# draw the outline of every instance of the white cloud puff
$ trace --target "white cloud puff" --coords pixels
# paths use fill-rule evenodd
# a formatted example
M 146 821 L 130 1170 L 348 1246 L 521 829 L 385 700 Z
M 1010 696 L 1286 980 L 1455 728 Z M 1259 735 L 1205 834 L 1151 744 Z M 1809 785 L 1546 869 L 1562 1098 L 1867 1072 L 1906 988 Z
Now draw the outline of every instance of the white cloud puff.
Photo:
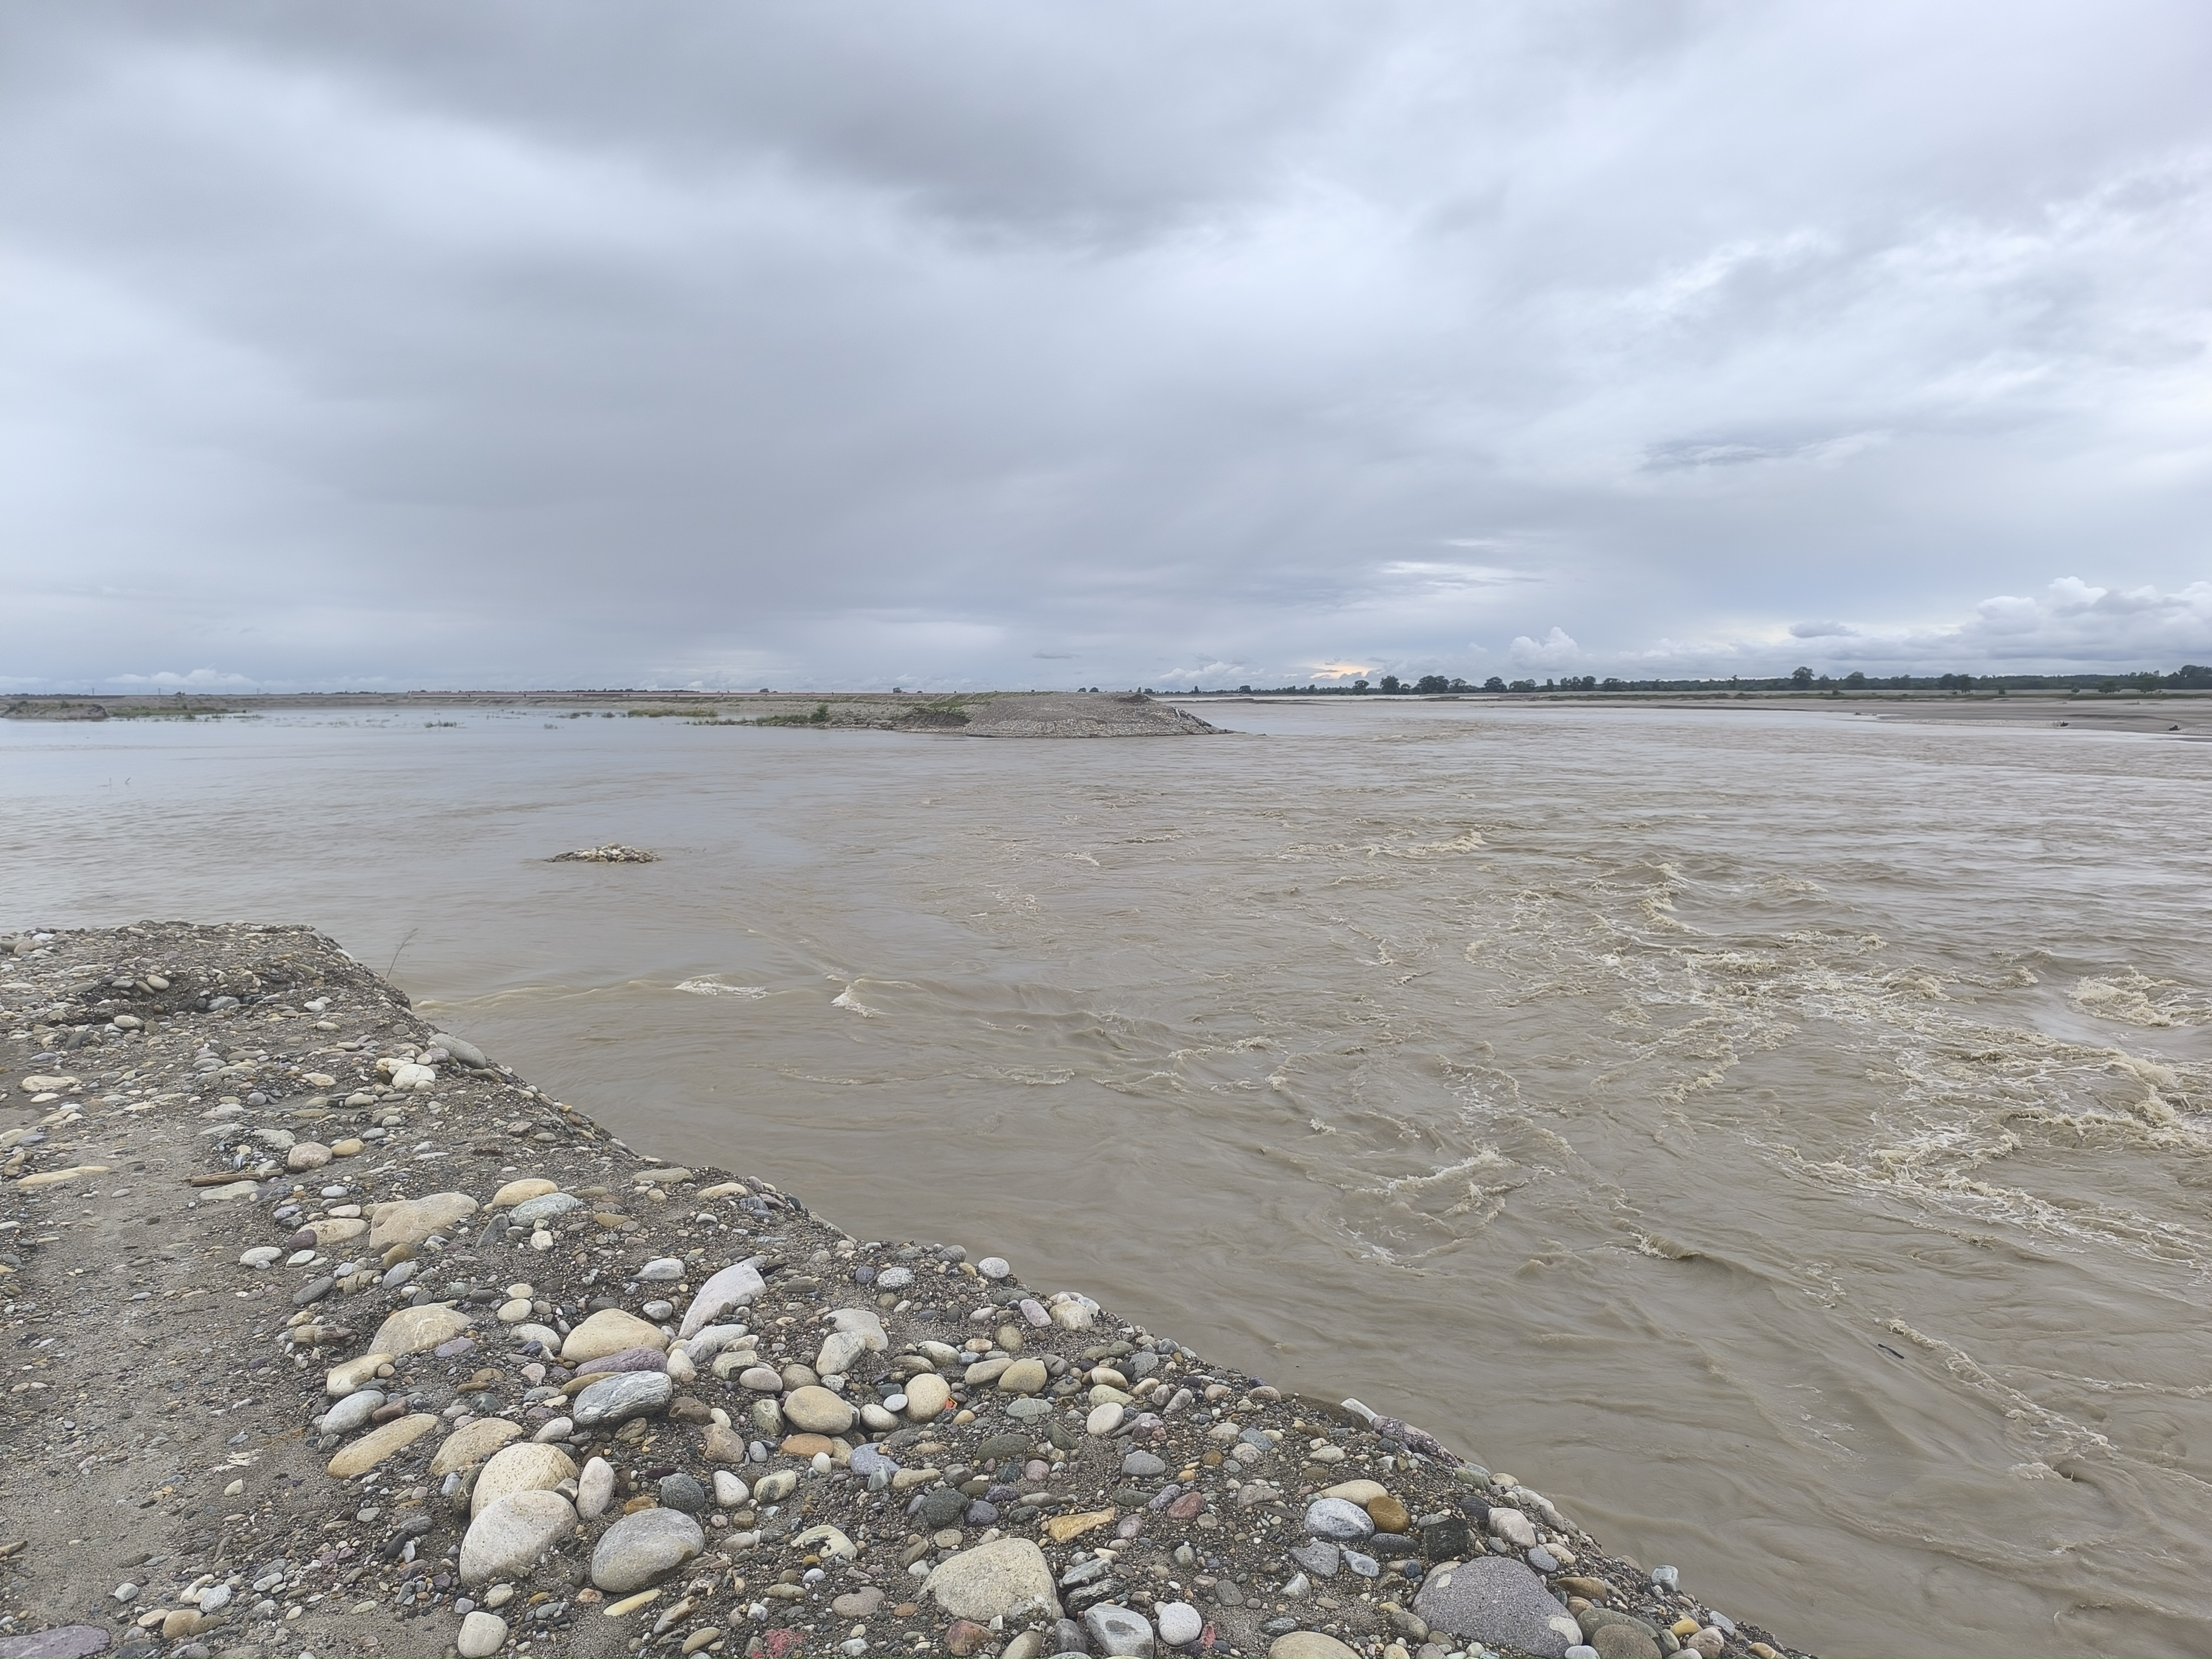
M 1516 667 L 1555 669 L 1579 661 L 1583 653 L 1578 643 L 1561 628 L 1554 625 L 1540 641 L 1527 635 L 1516 636 L 1508 650 L 1509 659 Z

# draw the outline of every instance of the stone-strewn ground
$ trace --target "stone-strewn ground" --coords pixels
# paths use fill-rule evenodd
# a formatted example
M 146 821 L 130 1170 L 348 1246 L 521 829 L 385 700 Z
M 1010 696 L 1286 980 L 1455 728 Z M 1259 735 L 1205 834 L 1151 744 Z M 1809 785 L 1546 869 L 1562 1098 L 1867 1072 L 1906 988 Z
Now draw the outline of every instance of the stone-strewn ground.
M 1028 1289 L 1002 1261 L 921 1243 L 856 1241 L 758 1177 L 658 1164 L 413 1014 L 401 994 L 307 929 L 154 924 L 0 939 L 0 1304 L 10 1366 L 0 1408 L 0 1654 L 1322 1654 L 1772 1655 L 1771 1640 L 1598 1546 L 1544 1497 L 1449 1454 L 1416 1428 L 1274 1391 L 1070 1293 Z

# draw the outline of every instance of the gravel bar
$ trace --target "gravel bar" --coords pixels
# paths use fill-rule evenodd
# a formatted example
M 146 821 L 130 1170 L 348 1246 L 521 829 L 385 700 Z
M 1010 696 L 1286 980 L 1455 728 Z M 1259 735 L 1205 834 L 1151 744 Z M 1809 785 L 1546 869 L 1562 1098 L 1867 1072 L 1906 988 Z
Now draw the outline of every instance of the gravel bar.
M 756 1175 L 662 1164 L 413 1012 L 404 995 L 307 928 L 153 923 L 0 936 L 0 1294 L 10 1360 L 0 1427 L 0 1659 L 40 1655 L 1001 1655 L 1542 1656 L 1544 1659 L 1768 1658 L 1794 1650 L 1701 1602 L 1674 1572 L 1607 1554 L 1548 1498 L 1359 1405 L 1290 1395 L 1116 1316 L 1078 1291 L 1026 1287 L 1007 1261 L 951 1245 L 855 1239 Z

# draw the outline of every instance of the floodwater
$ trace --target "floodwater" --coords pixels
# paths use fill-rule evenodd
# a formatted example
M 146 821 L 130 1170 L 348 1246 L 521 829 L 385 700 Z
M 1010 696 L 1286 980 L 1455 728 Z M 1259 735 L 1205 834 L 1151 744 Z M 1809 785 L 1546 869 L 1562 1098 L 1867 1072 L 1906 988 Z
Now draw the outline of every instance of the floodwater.
M 1009 1255 L 1032 1283 L 1073 1289 L 1270 1381 L 1398 1413 L 1547 1493 L 1613 1549 L 1679 1566 L 1694 1594 L 1828 1654 L 2203 1653 L 2212 1650 L 2212 967 L 2206 959 L 2212 746 L 2075 732 L 1893 724 L 1832 713 L 1361 704 L 1207 708 L 1243 734 L 1189 741 L 1019 742 L 484 713 L 298 714 L 222 722 L 0 726 L 0 924 L 240 918 L 313 923 L 404 986 L 428 1012 L 648 1151 L 762 1173 L 864 1237 L 932 1237 Z M 650 866 L 550 865 L 548 854 L 617 839 L 660 851 Z

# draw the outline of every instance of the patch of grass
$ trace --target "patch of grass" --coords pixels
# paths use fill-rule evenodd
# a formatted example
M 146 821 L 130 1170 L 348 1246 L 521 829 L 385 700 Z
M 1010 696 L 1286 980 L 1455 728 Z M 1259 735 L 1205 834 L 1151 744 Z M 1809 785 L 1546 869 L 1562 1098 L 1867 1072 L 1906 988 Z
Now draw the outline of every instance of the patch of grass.
M 968 724 L 970 717 L 964 710 L 969 699 L 955 696 L 946 696 L 913 705 L 901 711 L 896 718 L 899 724 L 921 726 L 954 727 Z

